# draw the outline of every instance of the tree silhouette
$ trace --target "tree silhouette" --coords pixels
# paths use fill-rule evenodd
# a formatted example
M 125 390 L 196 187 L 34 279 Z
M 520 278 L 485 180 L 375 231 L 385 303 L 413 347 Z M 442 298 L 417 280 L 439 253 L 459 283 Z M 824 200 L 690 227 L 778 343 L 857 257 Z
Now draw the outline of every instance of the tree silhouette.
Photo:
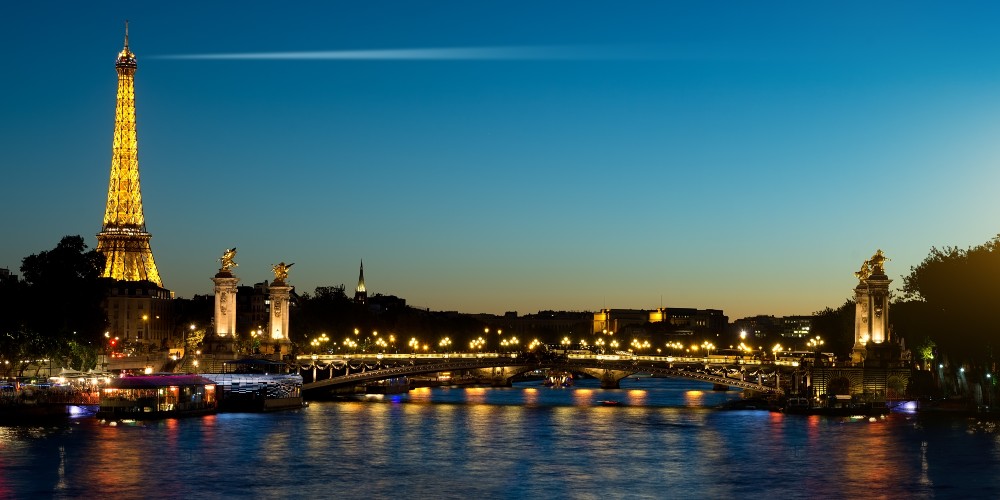
M 0 324 L 0 356 L 14 364 L 19 362 L 45 358 L 63 360 L 75 368 L 90 368 L 96 361 L 96 351 L 102 343 L 107 320 L 100 304 L 104 297 L 104 289 L 100 276 L 105 258 L 95 250 L 88 250 L 82 236 L 64 236 L 55 248 L 25 257 L 22 261 L 21 271 L 24 281 L 7 280 L 0 285 L 0 297 L 9 308 Z
M 992 351 L 1000 338 L 1000 327 L 997 315 L 1000 307 L 1000 235 L 985 243 L 965 250 L 954 247 L 933 248 L 923 262 L 912 268 L 909 275 L 904 277 L 904 302 L 896 308 L 901 320 L 909 325 L 907 329 L 922 330 L 920 337 L 928 336 L 941 351 L 951 357 L 953 361 L 987 362 L 993 358 Z

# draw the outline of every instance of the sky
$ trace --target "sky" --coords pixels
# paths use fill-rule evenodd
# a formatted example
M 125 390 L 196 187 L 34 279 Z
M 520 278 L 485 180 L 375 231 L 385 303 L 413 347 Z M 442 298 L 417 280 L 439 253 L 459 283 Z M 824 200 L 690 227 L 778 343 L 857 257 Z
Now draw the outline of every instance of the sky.
M 891 260 L 885 266 L 896 287 L 934 246 L 977 246 L 1000 233 L 996 191 L 1000 178 L 1000 4 L 993 2 L 590 2 L 485 0 L 473 2 L 17 2 L 4 6 L 0 22 L 0 50 L 6 65 L 1 81 L 0 169 L 2 173 L 0 266 L 16 272 L 25 256 L 53 248 L 64 235 L 81 235 L 95 248 L 107 197 L 117 80 L 114 66 L 127 18 L 138 67 L 135 79 L 140 175 L 147 230 L 162 282 L 180 298 L 209 293 L 224 249 L 238 248 L 236 273 L 245 285 L 272 279 L 271 264 L 294 263 L 287 280 L 300 292 L 342 283 L 352 293 L 363 258 L 368 293 L 395 294 L 417 307 L 475 313 L 674 307 L 722 309 L 731 319 L 761 314 L 796 315 L 839 306 L 853 293 L 855 270 L 880 247 Z

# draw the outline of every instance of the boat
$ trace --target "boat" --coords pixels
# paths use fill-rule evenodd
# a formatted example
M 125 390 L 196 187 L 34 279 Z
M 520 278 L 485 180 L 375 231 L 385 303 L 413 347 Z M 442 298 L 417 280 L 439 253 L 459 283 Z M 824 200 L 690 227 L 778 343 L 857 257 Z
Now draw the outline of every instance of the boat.
M 217 410 L 216 385 L 212 380 L 198 375 L 154 374 L 150 375 L 122 377 L 114 380 L 102 390 L 97 418 L 110 420 L 171 418 L 214 414 Z
M 763 398 L 758 398 L 747 398 L 730 400 L 719 406 L 718 408 L 724 410 L 769 410 L 771 407 L 771 402 Z
M 285 363 L 263 359 L 252 358 L 223 362 L 223 373 L 206 373 L 201 375 L 211 380 L 217 385 L 219 398 L 219 412 L 264 412 L 305 407 L 302 393 L 303 376 L 291 372 Z
M 570 387 L 573 385 L 574 381 L 573 375 L 569 372 L 549 372 L 542 384 L 547 387 Z
M 607 400 L 603 400 L 599 401 L 599 403 L 604 406 L 617 406 L 621 405 L 621 401 Z
M 847 417 L 852 416 L 861 416 L 872 417 L 885 415 L 891 412 L 889 408 L 884 402 L 866 402 L 846 401 L 836 398 L 829 400 L 826 405 L 816 405 L 812 399 L 804 397 L 789 397 L 780 408 L 781 413 L 804 415 L 839 416 Z
M 93 415 L 97 411 L 99 398 L 98 393 L 94 390 L 84 390 L 68 386 L 52 386 L 48 384 L 26 384 L 16 383 L 15 385 L 5 384 L 0 386 L 0 425 L 37 425 L 43 423 L 58 423 L 67 419 Z
M 969 398 L 957 397 L 949 397 L 947 398 L 921 398 L 917 400 L 915 407 L 917 415 L 924 417 L 970 417 L 977 416 L 981 413 L 977 407 L 974 401 Z
M 398 394 L 407 393 L 410 389 L 409 380 L 405 377 L 396 377 L 387 379 L 380 380 L 364 386 L 364 394 Z

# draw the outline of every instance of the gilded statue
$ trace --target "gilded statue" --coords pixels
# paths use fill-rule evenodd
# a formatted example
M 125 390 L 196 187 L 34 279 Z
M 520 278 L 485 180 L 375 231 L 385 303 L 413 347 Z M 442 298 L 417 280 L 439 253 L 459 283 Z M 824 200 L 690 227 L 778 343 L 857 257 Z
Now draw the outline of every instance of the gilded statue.
M 288 269 L 294 265 L 294 263 L 286 265 L 283 261 L 281 263 L 272 266 L 272 270 L 274 273 L 276 282 L 283 282 L 287 279 L 288 273 Z
M 865 280 L 871 276 L 871 270 L 869 266 L 869 262 L 867 259 L 862 265 L 861 269 L 853 274 L 861 281 Z
M 885 275 L 884 262 L 892 260 L 885 257 L 881 249 L 878 249 L 876 253 L 869 260 L 872 275 Z
M 226 272 L 230 271 L 233 267 L 237 267 L 238 265 L 234 260 L 235 256 L 237 252 L 235 247 L 226 250 L 220 259 L 219 259 L 222 265 L 221 270 L 222 272 Z

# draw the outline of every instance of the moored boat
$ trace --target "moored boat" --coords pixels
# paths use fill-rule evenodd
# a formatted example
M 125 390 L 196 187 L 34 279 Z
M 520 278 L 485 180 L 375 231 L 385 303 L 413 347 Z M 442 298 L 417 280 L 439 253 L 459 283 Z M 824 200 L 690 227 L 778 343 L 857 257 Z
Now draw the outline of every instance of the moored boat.
M 559 371 L 561 372 L 549 372 L 543 383 L 544 386 L 549 387 L 572 387 L 574 380 L 572 373 Z
M 255 412 L 302 408 L 304 404 L 302 393 L 302 375 L 291 373 L 285 363 L 261 359 L 245 359 L 224 362 L 223 373 L 206 373 L 202 375 L 217 384 L 219 399 L 219 411 L 228 412 Z
M 788 414 L 833 416 L 861 416 L 872 417 L 890 414 L 890 408 L 883 402 L 866 402 L 842 401 L 835 399 L 828 401 L 826 405 L 816 404 L 812 399 L 803 397 L 789 397 L 781 407 L 780 412 Z
M 197 375 L 154 374 L 149 375 L 124 377 L 112 380 L 110 384 L 102 390 L 97 418 L 110 420 L 170 418 L 211 414 L 217 411 L 216 385 L 212 380 Z
M 382 394 L 386 395 L 407 393 L 410 389 L 410 384 L 407 377 L 396 377 L 382 380 L 363 386 L 365 394 Z

